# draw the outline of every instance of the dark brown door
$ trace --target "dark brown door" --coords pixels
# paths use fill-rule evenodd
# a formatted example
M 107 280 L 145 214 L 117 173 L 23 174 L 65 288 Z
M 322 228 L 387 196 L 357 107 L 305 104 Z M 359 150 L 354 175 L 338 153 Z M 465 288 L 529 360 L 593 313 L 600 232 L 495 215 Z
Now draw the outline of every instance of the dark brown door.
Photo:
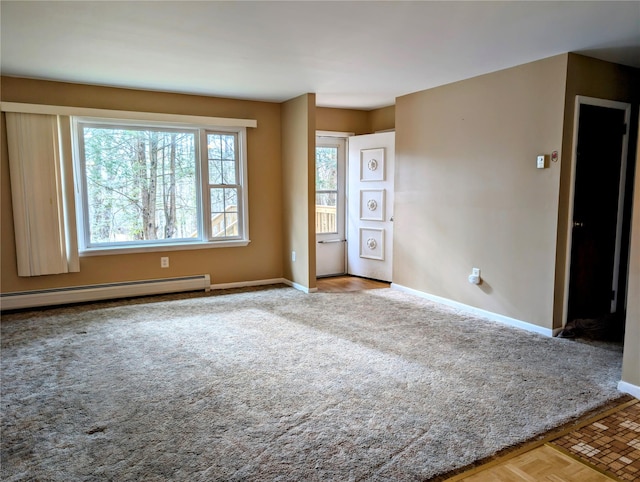
M 573 226 L 570 277 L 568 320 L 579 318 L 597 318 L 612 312 L 613 286 L 619 195 L 623 141 L 625 130 L 625 110 L 582 104 L 580 108 L 575 181 Z

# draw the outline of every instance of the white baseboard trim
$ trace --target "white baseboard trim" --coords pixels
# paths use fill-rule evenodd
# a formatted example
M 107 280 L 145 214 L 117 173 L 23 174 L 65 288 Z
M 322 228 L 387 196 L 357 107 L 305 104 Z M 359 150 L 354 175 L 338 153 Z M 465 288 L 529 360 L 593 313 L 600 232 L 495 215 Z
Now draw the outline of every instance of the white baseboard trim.
M 0 309 L 6 310 L 30 308 L 119 298 L 200 290 L 214 290 L 279 284 L 285 284 L 307 293 L 316 291 L 316 288 L 310 289 L 283 278 L 277 278 L 227 283 L 211 284 L 209 274 L 185 277 L 123 282 L 95 285 L 68 287 L 12 293 L 0 294 Z
M 553 337 L 553 330 L 530 323 L 512 318 L 468 305 L 452 300 L 413 289 L 396 283 L 392 283 L 391 288 L 411 294 L 467 312 L 474 315 L 511 326 L 540 334 L 549 337 Z
M 90 285 L 65 287 L 0 294 L 0 305 L 3 310 L 31 308 L 38 307 L 130 297 L 201 290 L 208 291 L 211 284 L 209 274 L 174 278 L 142 280 Z
M 308 293 L 312 293 L 317 292 L 317 288 L 309 288 L 299 284 L 286 279 L 283 282 L 288 285 L 298 290 L 308 294 Z
M 273 279 L 268 279 L 248 281 L 216 284 L 211 285 L 211 290 L 226 289 L 247 287 L 279 284 L 285 284 L 298 290 L 307 293 L 312 293 L 317 291 L 317 288 L 308 288 L 285 278 L 271 278 Z
M 249 281 L 235 282 L 214 284 L 210 285 L 212 290 L 227 289 L 248 287 L 278 284 L 287 284 L 291 286 L 290 282 L 289 282 L 283 278 L 273 278 L 271 279 L 255 280 Z
M 630 394 L 636 398 L 640 399 L 640 386 L 634 385 L 630 383 L 622 381 L 619 381 L 618 386 L 617 385 L 618 390 L 624 393 Z

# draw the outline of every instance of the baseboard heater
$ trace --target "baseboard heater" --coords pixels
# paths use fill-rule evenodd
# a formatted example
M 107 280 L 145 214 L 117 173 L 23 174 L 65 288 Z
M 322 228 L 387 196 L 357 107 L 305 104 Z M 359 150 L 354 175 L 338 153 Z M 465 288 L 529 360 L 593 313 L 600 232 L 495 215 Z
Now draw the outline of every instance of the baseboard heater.
M 8 293 L 0 295 L 0 309 L 6 310 L 27 308 L 92 301 L 158 294 L 201 290 L 210 291 L 210 276 L 206 274 L 186 277 L 157 279 L 101 284 Z

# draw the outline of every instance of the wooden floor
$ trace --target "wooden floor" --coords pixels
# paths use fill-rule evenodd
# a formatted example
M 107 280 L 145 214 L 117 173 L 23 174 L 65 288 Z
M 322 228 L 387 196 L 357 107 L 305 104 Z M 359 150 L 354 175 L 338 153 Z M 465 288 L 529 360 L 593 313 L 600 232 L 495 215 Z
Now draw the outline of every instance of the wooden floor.
M 545 481 L 560 482 L 600 482 L 626 480 L 640 480 L 640 403 L 631 396 L 621 400 L 618 404 L 595 416 L 590 416 L 565 428 L 559 428 L 543 438 L 495 458 L 484 464 L 449 478 L 448 481 L 483 482 Z M 389 283 L 350 276 L 317 279 L 317 291 L 336 293 L 385 288 L 390 287 Z M 588 457 L 581 453 L 581 447 L 589 447 L 601 455 L 607 455 L 608 459 L 601 456 L 599 460 L 591 459 L 594 455 L 590 452 Z M 599 445 L 595 442 L 606 443 L 610 438 L 613 443 L 606 445 Z M 610 432 L 602 432 L 605 428 Z M 624 434 L 625 430 L 632 433 Z
M 615 480 L 580 462 L 560 452 L 549 445 L 544 445 L 505 461 L 496 466 L 459 480 L 467 482 L 497 482 L 526 481 L 607 482 Z
M 559 430 L 537 441 L 506 454 L 482 465 L 447 479 L 448 481 L 481 482 L 497 481 L 502 482 L 529 481 L 580 482 L 595 481 L 640 481 L 640 433 L 640 404 L 638 400 L 627 396 L 617 405 L 596 416 L 589 417 L 569 428 Z M 603 450 L 595 449 L 593 439 L 598 439 L 602 442 L 612 442 L 606 446 L 616 453 L 606 458 L 594 459 L 594 452 L 604 454 L 604 445 L 599 445 Z M 571 448 L 565 448 L 562 442 L 569 440 L 574 444 Z M 581 453 L 582 446 L 593 449 L 586 454 Z M 628 441 L 626 445 L 622 441 Z
M 502 481 L 506 482 L 528 480 L 547 480 L 573 482 L 607 482 L 615 480 L 580 462 L 560 452 L 549 445 L 544 445 L 513 458 L 491 468 L 460 480 L 467 482 Z
M 375 289 L 389 288 L 390 283 L 352 276 L 336 276 L 338 277 L 318 278 L 317 281 L 317 288 L 318 292 L 348 292 Z

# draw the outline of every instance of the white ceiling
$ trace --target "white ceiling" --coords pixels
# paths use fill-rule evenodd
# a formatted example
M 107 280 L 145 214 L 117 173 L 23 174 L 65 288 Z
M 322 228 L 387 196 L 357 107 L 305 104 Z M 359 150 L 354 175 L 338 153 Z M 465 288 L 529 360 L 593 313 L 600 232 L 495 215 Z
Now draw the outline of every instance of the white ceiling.
M 640 68 L 640 2 L 545 2 L 541 1 L 485 2 L 358 2 L 300 1 L 289 2 L 197 1 L 116 2 L 58 1 L 33 2 L 1 0 L 1 73 L 7 75 L 136 88 L 280 102 L 310 91 L 317 94 L 317 105 L 369 109 L 393 104 L 398 96 L 567 52 L 575 52 Z

